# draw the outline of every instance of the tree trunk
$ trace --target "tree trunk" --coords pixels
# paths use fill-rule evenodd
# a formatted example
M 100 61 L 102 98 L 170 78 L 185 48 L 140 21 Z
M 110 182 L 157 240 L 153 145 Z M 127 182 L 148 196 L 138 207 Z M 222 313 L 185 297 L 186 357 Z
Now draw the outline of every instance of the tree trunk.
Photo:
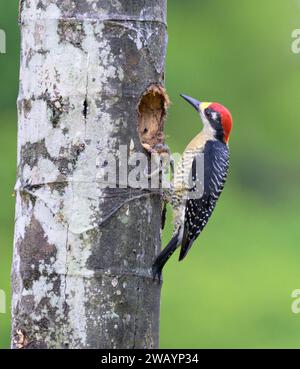
M 166 27 L 166 0 L 76 0 L 22 0 L 20 4 L 20 19 L 22 39 L 19 100 L 18 161 L 18 175 L 16 187 L 16 217 L 13 266 L 12 348 L 158 348 L 159 323 L 160 284 L 151 280 L 151 265 L 160 248 L 161 200 L 160 192 L 143 188 L 132 188 L 120 181 L 130 169 L 119 154 L 128 155 L 152 148 L 163 143 L 163 123 L 167 101 L 163 88 L 165 52 L 167 40 Z M 114 158 L 118 173 L 117 188 L 106 188 L 102 185 L 107 157 Z

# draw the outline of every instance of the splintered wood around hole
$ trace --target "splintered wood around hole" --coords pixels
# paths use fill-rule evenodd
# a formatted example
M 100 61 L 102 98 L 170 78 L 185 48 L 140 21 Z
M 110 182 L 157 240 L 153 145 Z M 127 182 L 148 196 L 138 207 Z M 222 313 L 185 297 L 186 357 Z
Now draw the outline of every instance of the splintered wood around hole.
M 141 142 L 143 146 L 149 150 L 153 149 L 156 146 L 164 143 L 164 135 L 163 131 L 164 125 L 164 120 L 166 115 L 166 111 L 169 104 L 169 100 L 164 88 L 158 85 L 151 85 L 145 92 L 142 96 L 139 103 L 138 107 L 139 117 L 139 125 L 138 129 Z

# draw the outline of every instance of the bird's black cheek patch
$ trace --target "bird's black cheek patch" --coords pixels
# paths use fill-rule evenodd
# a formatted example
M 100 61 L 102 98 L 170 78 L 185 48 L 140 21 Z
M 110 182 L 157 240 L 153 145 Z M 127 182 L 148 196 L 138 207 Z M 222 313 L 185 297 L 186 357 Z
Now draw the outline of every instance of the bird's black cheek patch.
M 138 131 L 140 139 L 142 145 L 149 153 L 153 151 L 158 152 L 164 148 L 164 135 L 163 131 L 164 127 L 164 123 L 169 103 L 169 99 L 164 88 L 158 84 L 151 84 L 142 95 L 139 101 L 137 109 L 138 117 Z

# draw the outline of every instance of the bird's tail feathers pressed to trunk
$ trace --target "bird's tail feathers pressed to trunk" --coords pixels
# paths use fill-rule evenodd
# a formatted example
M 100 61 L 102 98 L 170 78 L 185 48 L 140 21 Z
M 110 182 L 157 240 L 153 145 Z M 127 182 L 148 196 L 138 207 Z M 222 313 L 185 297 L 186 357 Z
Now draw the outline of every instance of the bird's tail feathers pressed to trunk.
M 157 275 L 160 282 L 161 278 L 162 270 L 168 260 L 175 251 L 180 244 L 179 235 L 179 231 L 170 241 L 167 245 L 156 258 L 152 267 L 152 271 L 153 279 L 154 281 Z

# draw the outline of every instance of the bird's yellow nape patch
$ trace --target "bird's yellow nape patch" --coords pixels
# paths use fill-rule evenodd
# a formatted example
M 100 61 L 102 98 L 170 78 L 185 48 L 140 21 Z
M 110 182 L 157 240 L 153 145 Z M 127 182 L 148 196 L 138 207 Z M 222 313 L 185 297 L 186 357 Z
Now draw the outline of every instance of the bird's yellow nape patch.
M 200 103 L 200 110 L 203 111 L 211 105 L 211 102 L 204 102 Z

